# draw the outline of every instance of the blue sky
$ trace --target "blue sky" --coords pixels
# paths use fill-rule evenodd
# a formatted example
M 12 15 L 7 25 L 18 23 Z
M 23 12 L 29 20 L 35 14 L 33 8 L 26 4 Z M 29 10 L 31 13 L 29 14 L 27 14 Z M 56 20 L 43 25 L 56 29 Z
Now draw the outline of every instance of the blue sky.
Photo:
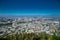
M 0 15 L 49 15 L 56 14 L 60 14 L 60 0 L 0 0 Z

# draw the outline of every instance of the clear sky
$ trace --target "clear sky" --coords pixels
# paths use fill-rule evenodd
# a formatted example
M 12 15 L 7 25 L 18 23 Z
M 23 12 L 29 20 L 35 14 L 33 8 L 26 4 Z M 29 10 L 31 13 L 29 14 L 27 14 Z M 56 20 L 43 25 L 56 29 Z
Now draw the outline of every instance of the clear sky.
M 33 14 L 38 15 L 47 15 L 56 14 L 60 14 L 60 0 L 0 0 L 0 15 L 35 15 Z

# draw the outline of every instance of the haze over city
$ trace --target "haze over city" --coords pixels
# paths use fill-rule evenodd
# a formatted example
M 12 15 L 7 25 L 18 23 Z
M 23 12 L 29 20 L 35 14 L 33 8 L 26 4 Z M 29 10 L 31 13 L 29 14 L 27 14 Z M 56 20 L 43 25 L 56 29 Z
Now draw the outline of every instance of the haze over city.
M 0 40 L 60 40 L 60 0 L 0 0 Z

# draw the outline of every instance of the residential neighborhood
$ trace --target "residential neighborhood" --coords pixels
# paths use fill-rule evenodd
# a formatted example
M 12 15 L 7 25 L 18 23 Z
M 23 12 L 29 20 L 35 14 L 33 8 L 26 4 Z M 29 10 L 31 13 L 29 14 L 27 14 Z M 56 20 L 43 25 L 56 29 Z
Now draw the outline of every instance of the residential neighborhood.
M 8 20 L 7 18 L 6 19 L 4 18 L 3 19 L 5 19 L 5 20 L 3 20 L 2 19 L 0 20 L 0 36 L 5 35 L 5 34 L 15 34 L 18 33 L 19 34 L 19 33 L 41 33 L 41 32 L 46 32 L 47 34 L 52 34 L 53 35 L 53 33 L 59 33 L 60 31 L 58 29 L 60 27 L 59 25 L 59 21 L 58 20 L 52 20 L 52 18 L 49 19 L 49 18 L 39 18 L 38 16 L 37 18 L 31 17 L 29 19 L 28 17 L 24 17 L 24 18 L 16 18 L 13 20 L 13 19 Z M 7 20 L 7 21 L 6 21 Z

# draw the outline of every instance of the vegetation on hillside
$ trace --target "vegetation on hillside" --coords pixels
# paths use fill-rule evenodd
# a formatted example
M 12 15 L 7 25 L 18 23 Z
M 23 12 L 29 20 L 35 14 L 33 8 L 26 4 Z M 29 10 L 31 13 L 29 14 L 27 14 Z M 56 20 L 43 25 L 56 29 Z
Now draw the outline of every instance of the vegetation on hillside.
M 17 34 L 19 33 L 10 35 L 4 35 L 7 37 L 0 37 L 0 40 L 60 40 L 60 35 L 57 35 L 53 34 L 55 35 L 50 35 L 43 32 L 44 33 L 23 33 Z

